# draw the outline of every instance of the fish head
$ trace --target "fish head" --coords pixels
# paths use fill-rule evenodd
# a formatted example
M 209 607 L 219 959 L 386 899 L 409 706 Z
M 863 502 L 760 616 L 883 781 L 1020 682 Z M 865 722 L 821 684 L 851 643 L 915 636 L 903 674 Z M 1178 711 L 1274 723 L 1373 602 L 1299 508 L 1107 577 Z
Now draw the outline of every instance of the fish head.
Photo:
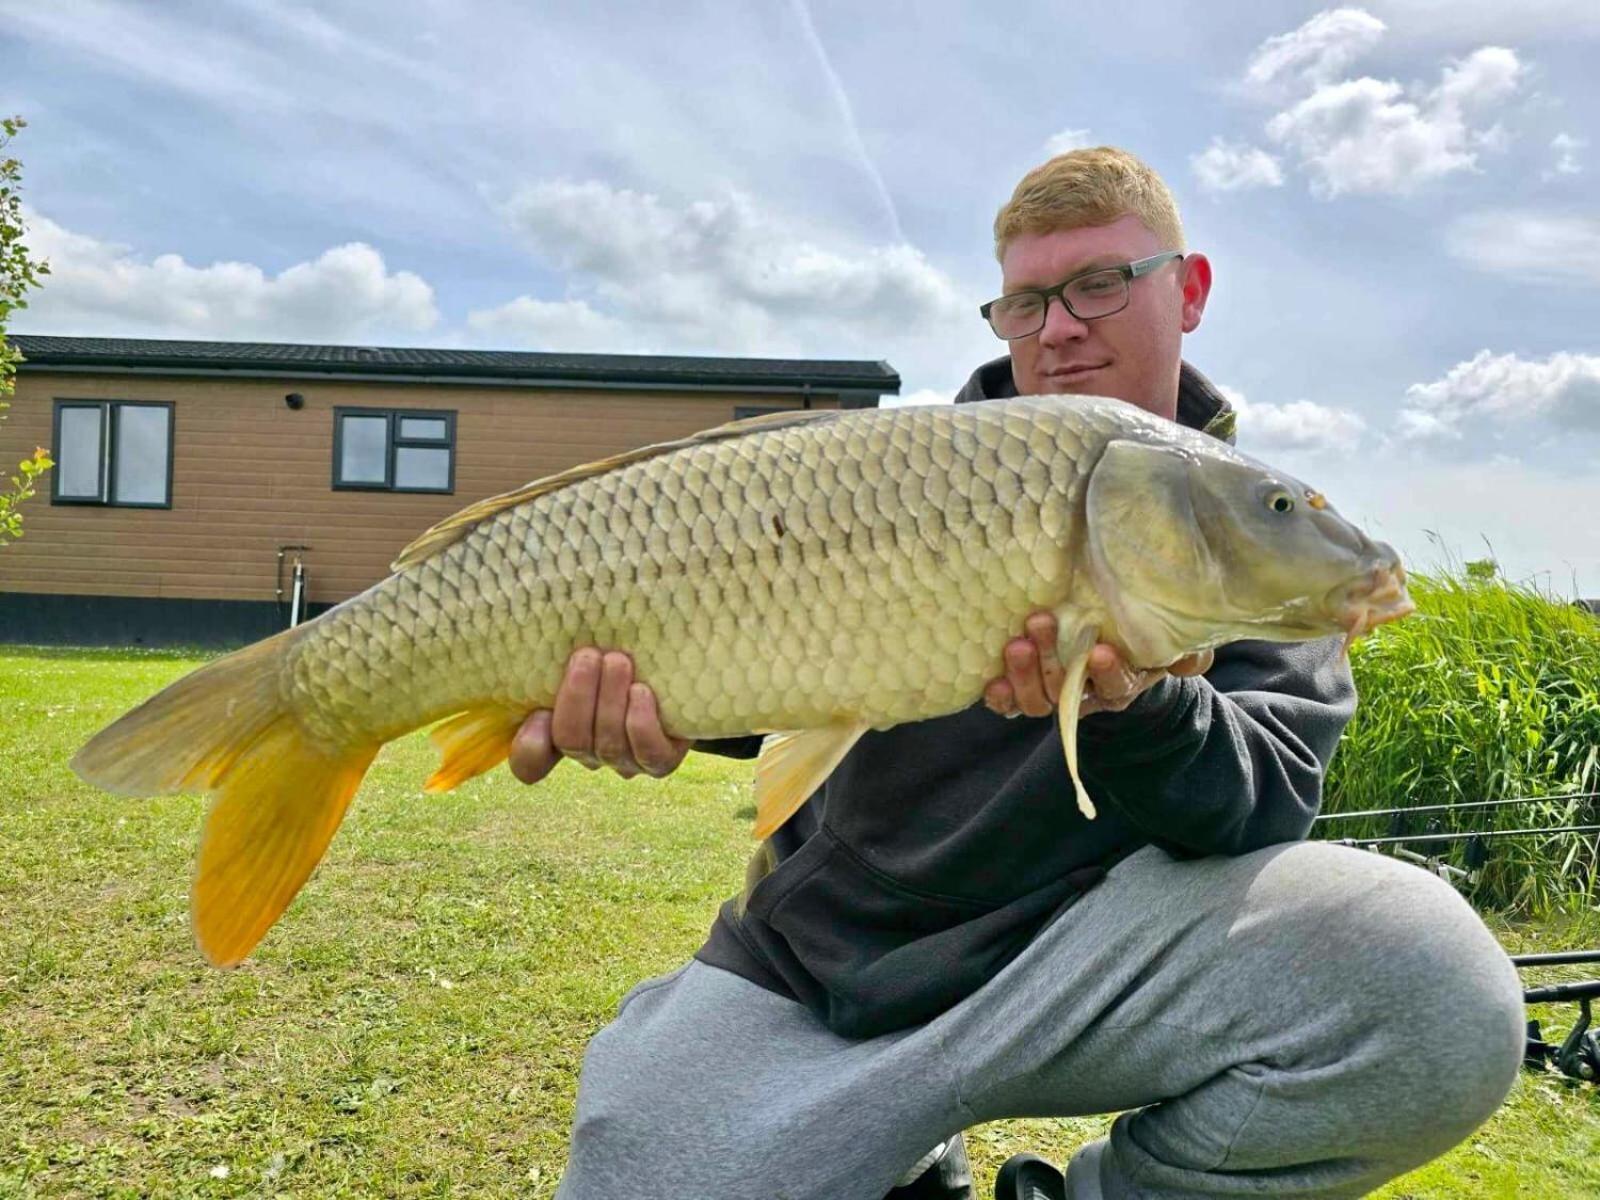
M 1161 666 L 1182 655 L 1242 638 L 1293 642 L 1344 632 L 1347 646 L 1364 632 L 1414 611 L 1398 554 L 1339 515 L 1320 493 L 1292 477 L 1218 444 L 1215 448 L 1177 440 L 1167 444 L 1122 439 L 1111 442 L 1091 473 L 1086 504 L 1090 572 L 1115 621 L 1116 632 L 1138 665 Z

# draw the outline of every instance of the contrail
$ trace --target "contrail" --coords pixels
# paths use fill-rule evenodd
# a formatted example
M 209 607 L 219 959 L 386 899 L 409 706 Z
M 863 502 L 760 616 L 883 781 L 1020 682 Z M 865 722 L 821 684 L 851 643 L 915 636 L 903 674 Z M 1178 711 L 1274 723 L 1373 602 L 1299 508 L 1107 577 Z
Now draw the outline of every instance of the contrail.
M 875 188 L 888 220 L 895 241 L 900 244 L 906 242 L 894 204 L 882 177 L 869 155 L 860 134 L 848 96 L 814 27 L 806 0 L 791 0 L 792 6 L 828 82 L 837 107 L 846 127 L 850 141 L 860 164 Z

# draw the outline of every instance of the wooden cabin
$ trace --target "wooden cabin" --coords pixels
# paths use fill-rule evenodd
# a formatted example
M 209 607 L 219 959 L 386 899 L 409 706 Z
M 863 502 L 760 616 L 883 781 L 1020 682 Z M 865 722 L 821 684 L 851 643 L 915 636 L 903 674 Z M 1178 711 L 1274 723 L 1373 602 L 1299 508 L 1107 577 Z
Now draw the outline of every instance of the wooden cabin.
M 24 537 L 0 550 L 0 641 L 31 644 L 228 646 L 254 640 L 288 624 L 295 561 L 301 564 L 311 616 L 383 579 L 396 552 L 429 525 L 467 505 L 565 468 L 760 412 L 793 408 L 871 407 L 900 388 L 899 376 L 884 362 L 601 355 L 13 335 L 24 356 L 7 420 L 0 421 L 0 463 L 14 464 L 38 446 L 49 447 L 56 464 L 24 511 Z

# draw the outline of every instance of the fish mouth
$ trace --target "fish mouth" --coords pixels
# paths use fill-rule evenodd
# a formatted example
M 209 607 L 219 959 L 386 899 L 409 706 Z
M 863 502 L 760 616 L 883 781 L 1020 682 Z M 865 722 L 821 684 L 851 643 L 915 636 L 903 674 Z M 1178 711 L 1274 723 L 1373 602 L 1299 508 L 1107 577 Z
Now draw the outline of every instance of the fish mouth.
M 1356 640 L 1381 625 L 1401 619 L 1417 610 L 1406 589 L 1404 567 L 1397 561 L 1375 565 L 1354 583 L 1344 587 L 1335 604 L 1336 620 L 1347 632 L 1341 650 L 1347 654 Z

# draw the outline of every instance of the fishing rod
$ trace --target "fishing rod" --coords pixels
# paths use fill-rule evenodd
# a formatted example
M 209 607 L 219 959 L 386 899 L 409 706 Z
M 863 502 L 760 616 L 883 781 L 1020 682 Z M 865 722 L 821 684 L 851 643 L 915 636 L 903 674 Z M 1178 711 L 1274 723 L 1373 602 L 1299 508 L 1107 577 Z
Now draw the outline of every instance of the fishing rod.
M 1576 1001 L 1579 1005 L 1579 1017 L 1559 1046 L 1544 1040 L 1539 1020 L 1531 1018 L 1527 1020 L 1523 1066 L 1541 1072 L 1552 1065 L 1565 1076 L 1590 1083 L 1600 1083 L 1600 1038 L 1591 1030 L 1592 1020 L 1591 1000 L 1600 996 L 1600 979 L 1578 982 L 1554 984 L 1524 990 L 1524 1003 Z
M 1584 823 L 1502 830 L 1445 830 L 1435 815 L 1427 832 L 1415 833 L 1406 831 L 1412 817 L 1479 809 L 1492 809 L 1513 806 L 1600 798 L 1600 792 L 1578 791 L 1545 796 L 1502 798 L 1338 813 L 1318 814 L 1313 824 L 1368 818 L 1389 817 L 1389 834 L 1364 837 L 1324 838 L 1335 844 L 1373 848 L 1380 846 L 1393 847 L 1397 855 L 1425 866 L 1444 877 L 1459 876 L 1471 880 L 1488 858 L 1483 839 L 1513 836 L 1540 836 L 1595 833 L 1600 832 L 1600 824 Z M 1431 842 L 1449 842 L 1467 840 L 1466 871 L 1398 848 L 1406 845 Z
M 1383 816 L 1402 817 L 1425 813 L 1452 812 L 1473 808 L 1482 808 L 1544 803 L 1576 799 L 1600 799 L 1600 791 L 1578 791 L 1545 796 L 1502 798 L 1443 803 L 1439 804 L 1319 814 L 1313 819 L 1315 823 Z
M 1530 966 L 1544 966 L 1567 965 L 1591 962 L 1600 962 L 1600 949 L 1538 953 L 1512 956 L 1511 961 L 1519 967 Z
M 1551 827 L 1504 830 L 1448 831 L 1407 835 L 1358 838 L 1354 837 L 1321 839 L 1332 844 L 1363 847 L 1382 845 L 1397 845 L 1419 842 L 1465 840 L 1516 836 L 1549 835 L 1564 833 L 1600 833 L 1600 823 Z
M 1313 824 L 1389 817 L 1389 834 L 1363 837 L 1322 838 L 1334 844 L 1372 849 L 1384 847 L 1450 881 L 1476 882 L 1477 871 L 1487 862 L 1488 854 L 1485 839 L 1502 837 L 1600 833 L 1600 823 L 1583 823 L 1511 829 L 1445 830 L 1436 815 L 1472 810 L 1600 799 L 1600 791 L 1584 790 L 1541 796 L 1498 798 L 1321 814 L 1315 817 Z M 1403 848 L 1418 843 L 1446 843 L 1466 840 L 1465 869 Z M 1406 830 L 1413 817 L 1430 816 L 1428 832 L 1416 833 Z
M 1592 1029 L 1592 1001 L 1600 996 L 1600 979 L 1560 982 L 1524 989 L 1524 1004 L 1574 1002 L 1579 1005 L 1579 1016 L 1560 1045 L 1545 1041 L 1539 1019 L 1527 1018 L 1523 1066 L 1532 1071 L 1542 1072 L 1552 1066 L 1569 1078 L 1591 1083 L 1600 1083 L 1600 1039 Z M 1600 948 L 1515 955 L 1509 959 L 1519 971 L 1523 969 L 1600 962 Z

